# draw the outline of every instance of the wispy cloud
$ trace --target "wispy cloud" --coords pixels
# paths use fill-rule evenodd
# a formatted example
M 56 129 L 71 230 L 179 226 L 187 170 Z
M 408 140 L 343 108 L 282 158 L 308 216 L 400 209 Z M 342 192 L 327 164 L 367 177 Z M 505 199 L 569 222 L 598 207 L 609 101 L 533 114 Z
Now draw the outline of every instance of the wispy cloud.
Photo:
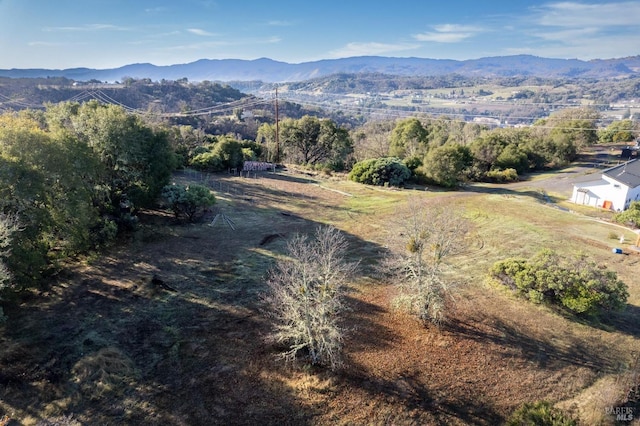
M 73 46 L 88 45 L 88 43 L 84 42 L 61 42 L 39 41 L 31 41 L 33 42 L 28 42 L 27 45 L 33 47 L 66 47 Z
M 190 28 L 186 30 L 188 32 L 199 36 L 208 37 L 214 36 L 217 34 L 212 33 L 202 29 L 196 28 Z
M 181 32 L 177 30 L 173 30 L 173 31 L 158 33 L 151 35 L 152 38 L 160 38 L 171 37 L 176 36 L 181 34 Z
M 419 47 L 417 44 L 394 44 L 374 42 L 352 42 L 339 49 L 334 50 L 328 53 L 333 57 L 339 58 L 346 57 L 358 56 L 379 55 L 415 49 Z
M 273 36 L 262 39 L 259 39 L 255 41 L 256 43 L 263 44 L 274 44 L 279 43 L 282 41 L 281 37 L 276 36 Z
M 505 49 L 504 54 L 529 54 L 546 57 L 591 59 L 600 58 L 618 58 L 630 55 L 628 46 L 640 46 L 640 34 L 633 34 L 631 35 L 612 35 L 605 37 L 601 37 L 591 38 L 589 37 L 571 40 L 563 43 L 559 42 L 551 42 L 545 45 L 519 46 Z
M 638 38 L 638 20 L 640 16 L 640 1 L 605 2 L 589 4 L 570 1 L 549 3 L 531 8 L 531 14 L 523 20 L 523 32 L 535 39 L 543 41 L 543 44 L 533 44 L 536 54 L 547 56 L 591 58 L 598 57 L 614 57 L 627 50 L 629 45 L 636 45 Z
M 484 31 L 482 28 L 469 25 L 445 24 L 441 25 L 433 25 L 433 31 L 429 31 L 425 33 L 414 34 L 413 38 L 419 41 L 432 41 L 438 43 L 457 43 L 461 41 L 472 37 Z
M 640 15 L 640 2 L 636 1 L 628 1 L 624 2 L 605 2 L 593 4 L 589 4 L 574 2 L 559 2 L 546 4 L 538 7 L 533 8 L 534 13 L 537 23 L 544 26 L 570 27 L 575 28 L 590 26 L 595 27 L 620 26 L 634 26 L 637 28 Z
M 534 32 L 533 34 L 538 37 L 545 40 L 552 41 L 561 41 L 566 42 L 577 41 L 585 38 L 586 37 L 591 37 L 596 35 L 600 32 L 598 28 L 590 27 L 585 28 L 576 28 L 562 29 L 555 31 L 544 31 Z
M 207 41 L 170 46 L 166 46 L 166 50 L 171 50 L 173 51 L 182 49 L 185 50 L 198 50 L 232 46 L 238 46 L 249 45 L 254 46 L 258 44 L 273 44 L 281 41 L 280 37 L 269 37 L 265 38 L 235 39 L 233 41 L 225 40 Z
M 273 21 L 268 21 L 267 24 L 268 26 L 283 27 L 288 27 L 297 25 L 295 22 L 289 21 L 271 20 Z
M 79 26 L 50 27 L 43 28 L 43 31 L 52 32 L 84 32 L 107 31 L 131 31 L 130 28 L 123 27 L 110 24 L 87 24 Z
M 426 32 L 413 35 L 414 38 L 419 41 L 426 41 L 442 43 L 456 43 L 472 37 L 484 31 L 482 28 L 475 26 L 451 24 L 444 24 L 442 25 L 436 25 L 432 27 L 434 31 Z

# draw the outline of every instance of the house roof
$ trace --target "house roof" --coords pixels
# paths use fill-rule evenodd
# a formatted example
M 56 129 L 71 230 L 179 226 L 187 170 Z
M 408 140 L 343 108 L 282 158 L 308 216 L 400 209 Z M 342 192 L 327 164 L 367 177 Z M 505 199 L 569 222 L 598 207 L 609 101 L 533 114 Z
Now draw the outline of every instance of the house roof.
M 631 188 L 634 188 L 640 186 L 640 159 L 635 159 L 603 171 L 603 175 L 615 180 Z

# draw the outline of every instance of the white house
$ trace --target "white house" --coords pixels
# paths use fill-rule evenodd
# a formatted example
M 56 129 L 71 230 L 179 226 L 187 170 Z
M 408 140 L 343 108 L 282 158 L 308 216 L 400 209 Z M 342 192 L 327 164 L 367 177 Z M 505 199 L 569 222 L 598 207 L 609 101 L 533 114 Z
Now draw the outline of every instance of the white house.
M 630 203 L 634 201 L 640 200 L 640 159 L 635 159 L 603 171 L 602 175 L 600 180 L 582 183 L 574 185 L 571 201 L 577 204 L 589 205 L 595 207 L 599 207 L 616 211 L 622 211 L 628 208 Z

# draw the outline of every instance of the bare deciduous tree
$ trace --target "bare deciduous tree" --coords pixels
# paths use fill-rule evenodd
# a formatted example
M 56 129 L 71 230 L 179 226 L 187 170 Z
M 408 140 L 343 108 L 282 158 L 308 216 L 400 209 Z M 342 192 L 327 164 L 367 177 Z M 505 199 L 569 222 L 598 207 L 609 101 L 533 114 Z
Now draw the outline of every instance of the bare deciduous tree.
M 340 357 L 344 330 L 340 327 L 340 315 L 344 310 L 343 298 L 345 286 L 356 270 L 358 264 L 346 260 L 347 243 L 345 237 L 335 228 L 327 226 L 318 228 L 313 236 L 297 234 L 287 244 L 287 258 L 279 260 L 270 273 L 268 281 L 268 290 L 264 297 L 269 315 L 273 321 L 273 333 L 269 336 L 271 341 L 283 344 L 288 348 L 281 354 L 286 360 L 293 360 L 301 350 L 306 352 L 312 364 L 324 364 L 335 370 L 340 364 Z
M 367 159 L 388 157 L 389 153 L 390 141 L 391 134 L 395 125 L 394 121 L 389 120 L 387 121 L 369 121 L 359 128 L 352 132 L 352 138 L 354 141 L 354 159 L 357 161 L 362 161 Z
M 423 321 L 437 324 L 444 320 L 447 299 L 452 297 L 455 284 L 446 277 L 447 259 L 464 251 L 468 246 L 471 227 L 470 222 L 464 218 L 462 211 L 446 207 L 420 198 L 410 198 L 405 206 L 398 211 L 397 224 L 393 229 L 388 240 L 389 255 L 382 263 L 385 272 L 391 274 L 399 286 L 399 294 L 394 300 L 394 306 L 407 310 L 416 315 Z

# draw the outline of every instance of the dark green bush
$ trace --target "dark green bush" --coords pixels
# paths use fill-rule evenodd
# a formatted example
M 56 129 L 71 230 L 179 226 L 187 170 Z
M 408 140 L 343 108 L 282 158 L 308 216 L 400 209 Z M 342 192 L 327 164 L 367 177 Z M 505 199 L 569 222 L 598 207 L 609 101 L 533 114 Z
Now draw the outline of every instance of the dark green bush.
M 628 209 L 622 212 L 618 213 L 614 215 L 613 220 L 620 223 L 637 227 L 640 227 L 640 201 L 632 201 Z
M 558 306 L 575 314 L 583 314 L 587 315 L 598 314 L 608 311 L 618 311 L 624 309 L 628 296 L 627 286 L 618 279 L 615 272 L 600 268 L 594 263 L 589 261 L 583 256 L 573 259 L 563 258 L 553 251 L 545 249 L 541 251 L 530 260 L 518 259 L 509 259 L 496 262 L 491 269 L 490 274 L 509 287 L 517 293 L 535 303 L 547 303 Z
M 504 170 L 492 170 L 487 172 L 486 176 L 489 181 L 498 183 L 511 182 L 515 182 L 519 180 L 518 172 L 514 168 L 509 168 Z
M 403 159 L 403 164 L 404 164 L 412 171 L 414 171 L 419 167 L 423 165 L 423 163 L 422 159 L 418 156 L 412 156 Z
M 199 212 L 215 203 L 215 197 L 207 187 L 193 184 L 188 186 L 178 185 L 168 185 L 163 188 L 162 193 L 162 197 L 177 218 L 184 217 L 190 221 L 193 221 Z
M 550 403 L 546 401 L 539 401 L 532 403 L 526 403 L 519 407 L 506 422 L 506 426 L 576 426 L 577 422 L 569 417 L 560 410 L 556 408 Z
M 391 186 L 400 186 L 411 177 L 411 172 L 408 167 L 401 162 L 398 158 L 390 157 L 384 157 L 386 158 L 370 159 L 356 163 L 349 174 L 349 179 L 356 182 L 372 185 L 383 185 L 387 184 Z
M 422 172 L 433 184 L 447 188 L 454 188 L 465 180 L 466 170 L 472 165 L 473 157 L 469 148 L 465 146 L 454 143 L 449 143 L 430 150 L 425 157 L 423 165 L 416 170 L 416 172 Z

